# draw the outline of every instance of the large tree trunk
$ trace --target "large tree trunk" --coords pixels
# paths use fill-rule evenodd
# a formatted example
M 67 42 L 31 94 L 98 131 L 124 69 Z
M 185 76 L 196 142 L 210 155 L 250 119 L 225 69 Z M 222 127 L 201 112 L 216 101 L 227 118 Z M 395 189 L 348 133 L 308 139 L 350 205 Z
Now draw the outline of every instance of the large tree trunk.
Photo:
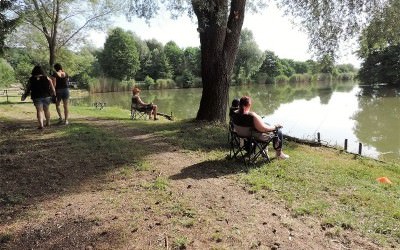
M 198 19 L 198 30 L 200 34 L 201 54 L 201 69 L 203 86 L 203 90 L 199 108 L 196 119 L 210 121 L 225 122 L 229 95 L 229 86 L 233 67 L 238 49 L 239 40 L 244 18 L 246 0 L 218 0 L 198 1 L 192 0 L 193 8 Z M 230 1 L 230 8 L 228 3 Z

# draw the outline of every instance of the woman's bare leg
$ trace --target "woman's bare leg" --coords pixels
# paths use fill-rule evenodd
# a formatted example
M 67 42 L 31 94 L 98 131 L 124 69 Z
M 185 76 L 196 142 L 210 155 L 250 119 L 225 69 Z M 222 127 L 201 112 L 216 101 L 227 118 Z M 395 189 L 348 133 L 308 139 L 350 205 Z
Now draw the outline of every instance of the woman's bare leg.
M 63 104 L 64 112 L 65 122 L 68 122 L 69 114 L 69 112 L 68 99 L 63 99 Z
M 36 106 L 35 104 L 35 106 L 37 113 L 37 118 L 39 126 L 39 128 L 43 128 L 43 107 L 42 105 L 38 105 Z
M 56 103 L 56 110 L 58 114 L 60 122 L 62 119 L 62 117 L 60 107 L 61 100 L 57 98 Z
M 46 120 L 46 126 L 50 126 L 50 115 L 49 106 L 43 106 L 44 115 Z
M 153 105 L 153 115 L 154 119 L 157 119 L 157 105 Z

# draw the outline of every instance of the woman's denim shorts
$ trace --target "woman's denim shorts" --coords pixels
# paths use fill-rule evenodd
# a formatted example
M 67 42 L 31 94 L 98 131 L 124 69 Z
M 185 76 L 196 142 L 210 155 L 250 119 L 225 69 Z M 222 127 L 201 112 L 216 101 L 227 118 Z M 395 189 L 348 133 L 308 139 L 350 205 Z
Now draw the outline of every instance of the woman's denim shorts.
M 42 98 L 37 98 L 33 99 L 33 102 L 36 107 L 38 106 L 47 107 L 50 105 L 51 101 L 51 97 L 46 97 Z
M 65 88 L 61 89 L 56 89 L 56 96 L 57 100 L 65 100 L 69 98 L 69 90 L 68 88 Z

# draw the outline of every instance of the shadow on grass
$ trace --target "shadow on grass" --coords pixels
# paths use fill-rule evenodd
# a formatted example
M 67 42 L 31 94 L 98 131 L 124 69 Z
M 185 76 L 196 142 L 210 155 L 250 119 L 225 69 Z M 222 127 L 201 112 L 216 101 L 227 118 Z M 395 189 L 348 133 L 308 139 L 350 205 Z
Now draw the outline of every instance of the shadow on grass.
M 218 178 L 224 176 L 240 173 L 246 173 L 252 169 L 260 167 L 268 163 L 260 161 L 254 164 L 246 165 L 244 162 L 237 159 L 223 159 L 219 160 L 213 160 L 201 162 L 187 167 L 183 169 L 179 174 L 173 175 L 168 178 L 175 180 L 187 179 L 189 178 L 199 180 L 199 179 Z
M 136 141 L 129 141 L 97 128 L 84 124 L 78 123 L 68 126 L 52 126 L 41 131 L 34 128 L 26 122 L 15 123 L 2 121 L 0 125 L 2 132 L 0 138 L 0 226 L 11 222 L 9 218 L 17 220 L 20 213 L 25 213 L 24 207 L 71 192 L 77 192 L 80 186 L 92 180 L 101 187 L 106 174 L 114 169 L 128 165 L 134 167 L 141 158 L 146 156 L 149 152 L 135 150 Z

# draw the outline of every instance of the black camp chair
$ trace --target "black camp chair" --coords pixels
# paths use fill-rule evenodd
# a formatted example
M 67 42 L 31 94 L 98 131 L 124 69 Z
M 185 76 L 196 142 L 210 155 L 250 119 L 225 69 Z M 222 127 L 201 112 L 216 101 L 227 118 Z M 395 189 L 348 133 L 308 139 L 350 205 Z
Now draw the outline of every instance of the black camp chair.
M 246 114 L 242 114 L 236 113 L 231 116 L 231 120 L 229 124 L 230 150 L 230 158 L 238 158 L 243 159 L 246 164 L 250 163 L 254 164 L 260 157 L 263 161 L 270 162 L 270 159 L 268 155 L 268 145 L 273 141 L 278 139 L 277 133 L 276 131 L 269 133 L 262 133 L 258 131 L 254 128 L 254 120 L 253 116 Z
M 136 98 L 132 98 L 131 103 L 131 119 L 135 120 L 138 119 L 147 119 L 149 116 L 149 114 L 152 110 L 152 108 L 146 107 L 142 107 L 137 103 L 137 99 Z

